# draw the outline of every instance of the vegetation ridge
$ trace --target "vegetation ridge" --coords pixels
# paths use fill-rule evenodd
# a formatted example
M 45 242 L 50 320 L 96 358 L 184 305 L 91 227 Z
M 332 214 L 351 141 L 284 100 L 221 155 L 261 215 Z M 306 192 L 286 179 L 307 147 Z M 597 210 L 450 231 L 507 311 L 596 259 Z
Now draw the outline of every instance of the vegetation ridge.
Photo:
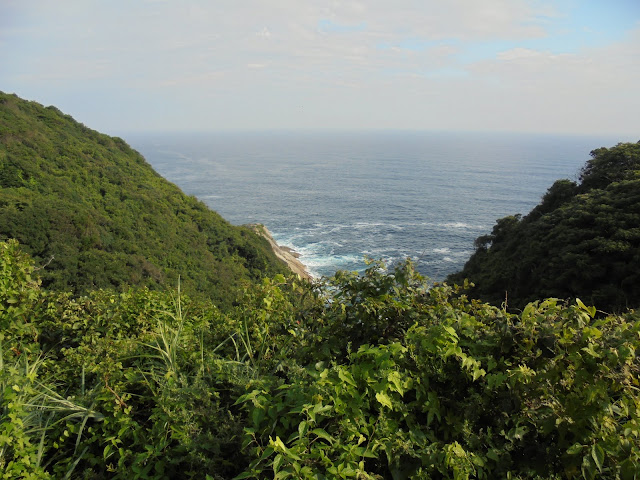
M 476 250 L 462 271 L 449 277 L 448 282 L 460 282 L 466 277 L 476 285 L 470 292 L 474 295 L 497 306 L 507 302 L 510 307 L 523 308 L 527 303 L 541 298 L 554 297 L 566 299 L 579 297 L 608 311 L 622 311 L 640 306 L 640 143 L 621 143 L 611 148 L 599 148 L 591 152 L 592 157 L 582 170 L 578 183 L 568 180 L 558 180 L 549 189 L 538 206 L 525 216 L 516 215 L 499 219 L 489 235 L 479 237 L 475 242 Z
M 97 288 L 145 285 L 154 288 L 176 284 L 179 276 L 184 290 L 201 292 L 227 304 L 243 282 L 286 271 L 266 241 L 248 228 L 233 226 L 194 197 L 188 197 L 177 187 L 159 176 L 139 153 L 130 148 L 123 140 L 98 133 L 77 122 L 54 107 L 46 107 L 0 92 L 0 239 L 16 238 L 38 263 L 47 265 L 42 272 L 43 285 L 53 289 L 85 292 Z

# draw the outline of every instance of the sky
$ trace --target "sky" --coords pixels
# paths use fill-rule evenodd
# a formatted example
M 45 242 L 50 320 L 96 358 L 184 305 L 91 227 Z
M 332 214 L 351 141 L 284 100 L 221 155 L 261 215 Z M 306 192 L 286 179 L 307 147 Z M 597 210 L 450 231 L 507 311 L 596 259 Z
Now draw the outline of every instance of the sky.
M 594 135 L 617 135 L 640 139 L 640 0 L 374 0 L 350 1 L 324 0 L 0 0 L 0 91 L 55 106 L 91 128 L 106 132 L 307 129 L 390 129 L 560 133 Z

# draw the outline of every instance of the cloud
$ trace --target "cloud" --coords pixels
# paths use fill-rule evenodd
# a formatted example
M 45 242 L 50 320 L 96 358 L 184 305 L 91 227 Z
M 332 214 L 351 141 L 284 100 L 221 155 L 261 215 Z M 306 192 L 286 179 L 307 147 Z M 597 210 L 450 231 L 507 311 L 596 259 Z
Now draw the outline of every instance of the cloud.
M 180 75 L 161 79 L 157 82 L 157 86 L 162 87 L 181 87 L 179 88 L 197 86 L 201 87 L 214 85 L 216 81 L 217 81 L 225 77 L 225 72 L 221 71 L 213 71 L 209 72 L 193 75 Z M 139 88 L 149 88 L 149 84 L 144 82 L 137 82 L 136 85 Z
M 534 59 L 547 58 L 551 59 L 559 57 L 558 56 L 549 54 L 544 52 L 534 50 L 526 48 L 514 48 L 497 54 L 497 59 L 506 61 L 523 60 Z
M 267 39 L 271 38 L 272 34 L 271 33 L 267 27 L 263 27 L 263 29 L 256 33 L 257 36 L 263 38 Z
M 366 23 L 361 23 L 353 25 L 340 24 L 328 19 L 320 19 L 318 22 L 318 26 L 317 28 L 320 33 L 347 33 L 360 32 L 366 30 Z
M 632 84 L 639 84 L 638 30 L 604 36 L 595 21 L 571 17 L 573 2 L 562 0 L 510 0 L 384 1 L 293 0 L 236 2 L 231 0 L 176 2 L 149 0 L 142 2 L 71 0 L 61 3 L 35 0 L 12 3 L 10 26 L 0 29 L 0 85 L 34 97 L 47 96 L 52 104 L 58 98 L 83 100 L 82 95 L 100 98 L 107 89 L 111 97 L 142 100 L 142 91 L 149 99 L 170 97 L 188 118 L 207 120 L 207 125 L 229 125 L 229 119 L 211 120 L 212 113 L 235 109 L 237 122 L 258 128 L 261 121 L 282 126 L 319 125 L 386 126 L 436 128 L 442 125 L 532 129 L 542 123 L 518 114 L 520 104 L 542 116 L 545 110 L 563 106 L 582 119 L 580 100 L 609 112 L 603 99 L 624 103 L 616 112 L 619 124 L 639 125 L 626 110 L 637 103 Z M 140 124 L 140 113 L 131 113 L 132 125 Z M 586 43 L 582 26 L 594 30 Z M 628 95 L 626 101 L 612 91 L 613 87 Z M 169 125 L 178 115 L 168 115 L 164 121 Z
M 265 58 L 274 67 L 289 71 L 295 76 L 300 70 L 334 71 L 340 75 L 364 74 L 372 70 L 392 68 L 404 59 L 379 51 L 378 44 L 385 42 L 394 47 L 395 54 L 411 48 L 411 43 L 431 47 L 431 42 L 453 37 L 471 39 L 510 35 L 539 36 L 535 13 L 523 0 L 494 0 L 490 2 L 477 2 L 473 0 L 454 0 L 423 5 L 405 0 L 399 0 L 390 7 L 388 3 L 374 0 L 369 2 L 300 2 L 292 0 L 270 3 L 251 2 L 251 8 L 243 8 L 232 2 L 191 2 L 187 3 L 159 2 L 126 5 L 125 10 L 115 2 L 110 6 L 94 0 L 74 1 L 58 16 L 65 20 L 57 27 L 48 21 L 54 8 L 41 0 L 42 14 L 29 13 L 48 38 L 47 44 L 42 45 L 42 55 L 52 59 L 47 68 L 48 73 L 56 69 L 56 60 L 67 57 L 90 59 L 94 51 L 106 52 L 121 62 L 120 74 L 134 70 L 143 76 L 166 75 L 176 69 L 205 73 L 213 64 L 239 69 L 248 64 L 264 63 Z

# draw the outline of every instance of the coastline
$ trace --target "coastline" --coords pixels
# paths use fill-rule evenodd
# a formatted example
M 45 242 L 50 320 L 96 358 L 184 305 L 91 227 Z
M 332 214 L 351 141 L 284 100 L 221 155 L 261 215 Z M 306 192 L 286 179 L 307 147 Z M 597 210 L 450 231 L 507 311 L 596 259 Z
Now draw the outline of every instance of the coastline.
M 276 256 L 288 266 L 290 270 L 301 278 L 307 280 L 311 280 L 314 278 L 307 270 L 306 266 L 299 260 L 300 254 L 296 252 L 290 247 L 278 245 L 265 225 L 261 224 L 249 224 L 247 226 L 266 239 L 269 243 Z

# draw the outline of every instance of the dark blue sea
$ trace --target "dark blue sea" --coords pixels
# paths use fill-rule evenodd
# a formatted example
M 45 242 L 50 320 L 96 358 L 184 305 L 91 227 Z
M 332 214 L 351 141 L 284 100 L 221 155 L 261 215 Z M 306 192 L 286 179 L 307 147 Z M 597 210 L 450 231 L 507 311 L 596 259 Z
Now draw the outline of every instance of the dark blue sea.
M 295 132 L 177 133 L 122 135 L 162 176 L 178 185 L 185 193 L 196 196 L 233 224 L 264 223 L 279 243 L 290 247 L 301 254 L 301 260 L 314 276 L 329 276 L 339 269 L 363 271 L 365 257 L 384 260 L 389 266 L 411 256 L 420 272 L 435 281 L 443 280 L 448 274 L 460 270 L 473 252 L 474 239 L 491 231 L 496 219 L 509 215 L 529 213 L 556 179 L 576 179 L 591 150 L 603 146 L 610 147 L 625 139 L 600 137 L 481 133 L 403 132 L 324 132 Z

